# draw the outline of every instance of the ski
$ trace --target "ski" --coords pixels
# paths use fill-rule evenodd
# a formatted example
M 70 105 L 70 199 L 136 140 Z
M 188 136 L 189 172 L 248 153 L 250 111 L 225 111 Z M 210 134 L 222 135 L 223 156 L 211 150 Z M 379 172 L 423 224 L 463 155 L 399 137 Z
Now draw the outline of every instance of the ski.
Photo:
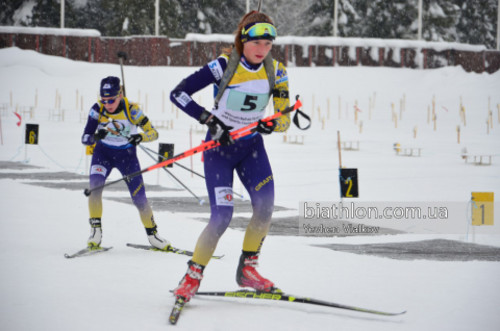
M 169 317 L 169 322 L 174 325 L 176 324 L 181 313 L 186 303 L 185 299 L 183 297 L 179 296 L 180 297 L 176 297 L 176 300 L 173 308 Z
M 235 291 L 225 291 L 203 292 L 197 292 L 196 295 L 207 296 L 213 296 L 233 298 L 260 299 L 278 301 L 283 301 L 317 305 L 348 310 L 353 311 L 366 313 L 385 316 L 395 316 L 405 314 L 407 311 L 397 312 L 388 312 L 364 308 L 319 300 L 305 297 L 289 295 L 279 292 L 260 292 L 248 290 L 239 290 Z
M 82 249 L 72 254 L 65 253 L 64 256 L 64 257 L 69 259 L 72 258 L 85 256 L 92 255 L 103 252 L 107 251 L 113 248 L 114 247 L 103 247 L 91 248 L 87 247 L 87 248 Z
M 189 256 L 193 256 L 193 252 L 192 251 L 184 250 L 170 246 L 166 250 L 162 250 L 148 245 L 135 244 L 131 243 L 127 243 L 127 246 L 130 247 L 138 249 L 148 250 L 162 252 L 179 254 Z M 217 256 L 215 255 L 211 257 L 214 259 L 221 259 L 224 255 Z

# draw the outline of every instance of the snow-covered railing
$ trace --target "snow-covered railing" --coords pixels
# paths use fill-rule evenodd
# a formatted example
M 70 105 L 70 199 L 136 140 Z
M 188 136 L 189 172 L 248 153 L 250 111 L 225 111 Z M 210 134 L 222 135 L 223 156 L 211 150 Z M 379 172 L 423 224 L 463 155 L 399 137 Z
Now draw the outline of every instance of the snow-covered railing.
M 66 36 L 93 37 L 100 37 L 101 33 L 97 30 L 91 29 L 55 28 L 37 27 L 30 27 L 8 26 L 0 26 L 0 34 L 20 34 L 43 35 Z
M 500 67 L 500 52 L 488 50 L 485 46 L 443 42 L 431 42 L 412 40 L 319 37 L 281 36 L 276 39 L 272 52 L 273 56 L 290 67 L 317 66 L 379 66 L 427 69 L 460 65 L 467 71 L 495 73 Z M 102 37 L 97 30 L 13 27 L 0 27 L 0 47 L 16 47 L 34 50 L 45 54 L 63 56 L 71 59 L 92 62 L 118 63 L 117 51 L 125 51 L 129 55 L 125 64 L 143 66 L 200 66 L 221 54 L 222 50 L 232 44 L 234 36 L 221 34 L 188 34 L 182 39 L 172 39 L 167 37 L 145 36 L 113 37 Z

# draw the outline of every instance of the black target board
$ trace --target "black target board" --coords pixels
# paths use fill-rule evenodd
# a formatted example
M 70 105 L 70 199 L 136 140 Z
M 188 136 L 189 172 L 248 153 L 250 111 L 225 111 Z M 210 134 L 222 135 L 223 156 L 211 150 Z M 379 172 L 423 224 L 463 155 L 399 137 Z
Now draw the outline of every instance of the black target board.
M 173 157 L 174 155 L 174 144 L 160 143 L 159 146 L 159 154 L 160 154 L 159 158 L 159 162 L 162 162 Z M 167 167 L 173 167 L 173 163 L 166 166 Z
M 26 124 L 25 139 L 25 143 L 28 144 L 34 144 L 34 145 L 38 144 L 39 129 L 39 125 L 37 124 Z
M 356 168 L 339 168 L 339 176 L 341 195 L 342 198 L 359 198 L 358 181 L 358 174 Z

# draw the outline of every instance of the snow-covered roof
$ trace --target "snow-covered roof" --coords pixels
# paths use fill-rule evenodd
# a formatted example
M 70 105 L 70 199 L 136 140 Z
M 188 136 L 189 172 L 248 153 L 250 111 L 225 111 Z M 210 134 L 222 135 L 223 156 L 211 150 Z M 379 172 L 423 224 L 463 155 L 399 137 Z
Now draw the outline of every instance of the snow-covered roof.
M 100 37 L 101 33 L 97 30 L 93 29 L 84 29 L 62 28 L 33 27 L 4 26 L 0 26 L 0 33 L 26 34 L 43 35 L 63 35 L 68 36 L 91 37 Z

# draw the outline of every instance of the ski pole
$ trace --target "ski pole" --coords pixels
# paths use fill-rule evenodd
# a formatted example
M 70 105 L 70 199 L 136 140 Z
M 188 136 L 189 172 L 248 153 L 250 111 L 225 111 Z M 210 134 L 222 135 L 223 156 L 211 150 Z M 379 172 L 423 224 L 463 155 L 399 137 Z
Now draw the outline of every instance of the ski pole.
M 195 197 L 202 206 L 205 201 L 197 196 L 183 183 L 167 169 L 164 167 L 163 169 L 173 178 L 183 187 Z M 154 160 L 156 159 L 148 152 L 148 150 L 156 154 L 155 152 L 141 145 L 138 146 L 149 156 Z M 115 131 L 108 128 L 107 129 L 108 131 L 115 134 L 120 135 L 126 138 L 130 138 L 129 137 L 124 135 L 123 132 L 119 131 Z M 107 118 L 114 124 L 114 120 L 104 114 L 102 114 L 103 116 Z M 165 159 L 167 159 L 165 157 L 159 154 L 157 155 L 159 155 Z
M 185 166 L 177 162 L 174 162 L 174 164 L 196 175 L 204 179 L 206 178 L 201 174 L 193 170 L 192 170 Z M 167 160 L 167 158 L 163 155 L 160 154 L 149 148 L 145 147 L 144 148 L 146 149 L 150 152 L 157 155 L 163 159 L 163 160 Z
M 163 169 L 173 178 L 183 187 L 195 197 L 202 206 L 205 200 L 201 199 L 195 194 L 183 183 L 167 169 L 164 167 Z M 141 145 L 138 146 L 149 156 L 154 160 L 156 159 L 147 151 L 149 151 L 156 154 L 160 156 L 164 159 L 166 159 L 165 157 Z M 107 128 L 108 131 L 115 134 L 120 135 L 126 138 L 130 138 L 129 137 L 124 135 L 122 131 L 117 131 Z M 116 121 L 105 114 L 101 114 L 108 119 L 113 123 Z
M 125 82 L 124 78 L 123 65 L 123 60 L 127 60 L 127 53 L 123 51 L 119 51 L 117 54 L 117 57 L 118 55 L 121 70 L 122 82 L 123 90 L 123 94 L 126 98 Z
M 197 195 L 190 190 L 186 185 L 170 172 L 167 168 L 163 167 L 164 170 L 173 178 L 194 197 L 198 200 L 199 204 L 202 205 L 205 201 L 197 196 Z M 138 146 L 149 156 L 154 160 L 155 160 L 155 157 L 148 152 L 147 148 L 141 145 Z
M 205 179 L 205 176 L 197 172 L 192 170 L 185 166 L 177 162 L 174 162 L 175 165 L 196 175 L 204 179 Z M 159 153 L 156 152 L 148 148 L 141 145 L 142 148 L 147 150 L 152 153 L 157 155 L 162 158 L 162 159 L 167 160 L 167 158 Z M 243 199 L 244 197 L 243 195 L 233 191 L 233 194 Z
M 99 190 L 110 185 L 117 183 L 123 180 L 127 182 L 134 177 L 159 168 L 164 167 L 177 161 L 201 152 L 203 152 L 214 148 L 220 146 L 220 142 L 212 140 L 201 144 L 195 147 L 177 155 L 167 160 L 163 161 L 141 170 L 122 177 L 122 178 L 109 182 L 91 189 L 85 189 L 84 194 L 88 196 L 93 192 L 91 191 Z M 260 121 L 256 121 L 231 133 L 231 137 L 235 140 L 249 135 L 255 132 L 255 128 Z M 282 111 L 274 114 L 262 119 L 263 122 L 271 121 L 283 115 L 299 109 L 302 105 L 301 101 L 299 100 L 297 95 L 297 100 L 293 106 L 288 107 Z

